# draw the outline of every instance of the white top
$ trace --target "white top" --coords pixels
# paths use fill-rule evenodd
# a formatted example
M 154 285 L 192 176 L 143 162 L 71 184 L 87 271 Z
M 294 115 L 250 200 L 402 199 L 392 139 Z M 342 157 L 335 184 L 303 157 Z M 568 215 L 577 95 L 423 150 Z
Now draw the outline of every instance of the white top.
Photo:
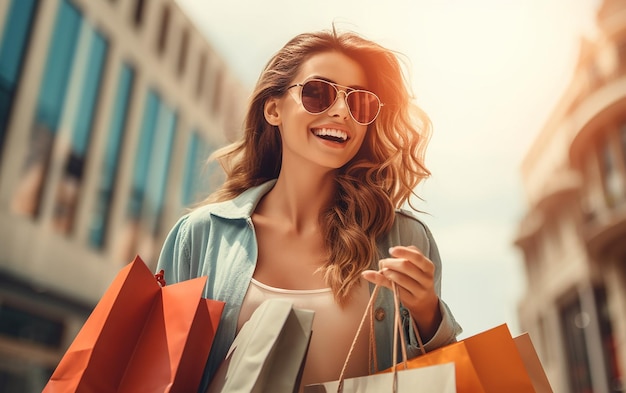
M 342 308 L 335 302 L 332 291 L 328 288 L 309 290 L 291 290 L 272 287 L 264 284 L 252 278 L 243 302 L 239 316 L 237 328 L 237 333 L 256 309 L 264 301 L 271 298 L 279 298 L 291 300 L 295 308 L 314 310 L 314 316 L 311 340 L 304 369 L 300 392 L 305 385 L 338 380 L 348 352 L 366 308 L 370 295 L 367 282 L 363 281 L 355 290 L 350 302 Z M 368 375 L 369 371 L 368 358 L 369 323 L 366 321 L 347 368 L 345 378 Z

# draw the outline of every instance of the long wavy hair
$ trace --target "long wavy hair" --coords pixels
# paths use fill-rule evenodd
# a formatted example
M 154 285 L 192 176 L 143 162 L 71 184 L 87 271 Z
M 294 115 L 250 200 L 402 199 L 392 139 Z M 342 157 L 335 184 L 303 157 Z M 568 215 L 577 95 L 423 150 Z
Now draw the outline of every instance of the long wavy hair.
M 321 213 L 320 222 L 325 238 L 326 262 L 322 269 L 326 283 L 332 288 L 336 301 L 342 305 L 348 299 L 352 289 L 359 281 L 360 273 L 378 259 L 377 239 L 389 231 L 394 221 L 394 210 L 410 200 L 417 185 L 431 174 L 424 164 L 425 150 L 430 137 L 431 125 L 429 118 L 415 103 L 398 54 L 352 32 L 339 32 L 332 30 L 300 34 L 292 39 L 272 57 L 262 72 L 251 97 L 244 124 L 244 131 L 242 139 L 215 152 L 210 158 L 218 160 L 226 172 L 226 180 L 220 188 L 203 201 L 201 205 L 233 198 L 249 188 L 278 177 L 281 167 L 282 146 L 279 133 L 264 118 L 264 104 L 268 98 L 284 96 L 303 62 L 313 55 L 322 52 L 335 51 L 346 55 L 359 63 L 365 71 L 369 89 L 377 94 L 384 104 L 376 121 L 369 125 L 362 147 L 353 159 L 336 171 L 336 203 Z

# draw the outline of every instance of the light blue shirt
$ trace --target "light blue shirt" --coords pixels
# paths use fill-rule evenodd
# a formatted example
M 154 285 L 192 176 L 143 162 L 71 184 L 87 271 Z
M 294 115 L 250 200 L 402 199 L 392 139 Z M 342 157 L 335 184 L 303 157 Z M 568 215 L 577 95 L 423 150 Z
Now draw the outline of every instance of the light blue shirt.
M 207 298 L 226 302 L 216 334 L 199 391 L 203 392 L 225 356 L 235 337 L 239 312 L 255 269 L 257 250 L 255 231 L 251 217 L 259 200 L 276 184 L 273 180 L 247 190 L 232 200 L 206 205 L 187 214 L 178 221 L 167 236 L 159 258 L 157 270 L 163 269 L 168 284 L 203 276 L 208 277 L 204 295 Z M 398 245 L 414 245 L 435 264 L 435 291 L 440 297 L 442 268 L 437 246 L 427 226 L 407 211 L 397 209 L 394 223 L 389 233 L 378 241 L 380 258 L 389 257 L 388 248 Z M 392 292 L 382 287 L 375 303 L 375 332 L 378 368 L 382 370 L 391 367 L 394 306 Z M 443 319 L 436 333 L 424 346 L 427 351 L 455 342 L 461 329 L 446 304 L 440 299 L 440 307 Z M 409 358 L 420 354 L 416 337 L 411 328 L 409 311 L 402 308 L 402 319 L 407 333 Z

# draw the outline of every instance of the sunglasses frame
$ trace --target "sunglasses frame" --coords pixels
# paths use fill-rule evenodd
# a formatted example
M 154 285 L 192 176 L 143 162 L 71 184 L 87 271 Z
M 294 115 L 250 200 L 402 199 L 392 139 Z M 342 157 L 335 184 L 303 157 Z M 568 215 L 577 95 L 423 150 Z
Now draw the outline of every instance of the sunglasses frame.
M 300 103 L 307 113 L 315 115 L 323 114 L 331 108 L 336 103 L 340 93 L 344 93 L 344 101 L 351 118 L 357 123 L 361 125 L 368 125 L 374 122 L 380 114 L 381 109 L 384 105 L 376 94 L 368 90 L 360 89 L 356 89 L 318 78 L 310 78 L 301 83 L 296 83 L 286 88 L 288 90 L 294 87 L 300 87 Z M 308 110 L 304 104 L 303 97 L 303 87 L 310 82 L 321 82 L 330 85 L 335 89 L 336 95 L 332 103 L 325 109 L 319 112 L 312 112 Z M 368 122 L 361 122 L 356 119 L 352 112 L 352 109 L 349 104 L 348 100 L 348 96 L 357 92 L 363 92 L 371 95 L 375 97 L 378 104 L 378 108 L 372 120 Z M 342 91 L 338 88 L 344 89 Z

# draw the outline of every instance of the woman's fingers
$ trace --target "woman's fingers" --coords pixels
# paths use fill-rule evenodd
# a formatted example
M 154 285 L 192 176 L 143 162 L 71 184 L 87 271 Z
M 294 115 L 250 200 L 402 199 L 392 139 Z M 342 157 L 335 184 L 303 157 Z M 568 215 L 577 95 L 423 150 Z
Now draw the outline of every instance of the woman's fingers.
M 362 273 L 362 277 L 368 281 L 372 282 L 373 284 L 389 288 L 391 288 L 391 281 L 384 276 L 381 271 L 367 270 L 363 272 Z
M 398 246 L 390 248 L 389 252 L 392 257 L 404 259 L 412 263 L 419 269 L 428 275 L 434 275 L 434 264 L 425 256 L 421 252 L 417 247 L 413 246 L 401 247 L 403 246 Z
M 417 248 L 411 246 L 409 247 L 395 247 L 390 250 L 392 257 L 383 259 L 379 262 L 380 270 L 385 277 L 396 282 L 402 288 L 413 295 L 419 297 L 421 292 L 433 290 L 434 284 L 434 275 L 435 271 L 434 264 L 420 252 Z

